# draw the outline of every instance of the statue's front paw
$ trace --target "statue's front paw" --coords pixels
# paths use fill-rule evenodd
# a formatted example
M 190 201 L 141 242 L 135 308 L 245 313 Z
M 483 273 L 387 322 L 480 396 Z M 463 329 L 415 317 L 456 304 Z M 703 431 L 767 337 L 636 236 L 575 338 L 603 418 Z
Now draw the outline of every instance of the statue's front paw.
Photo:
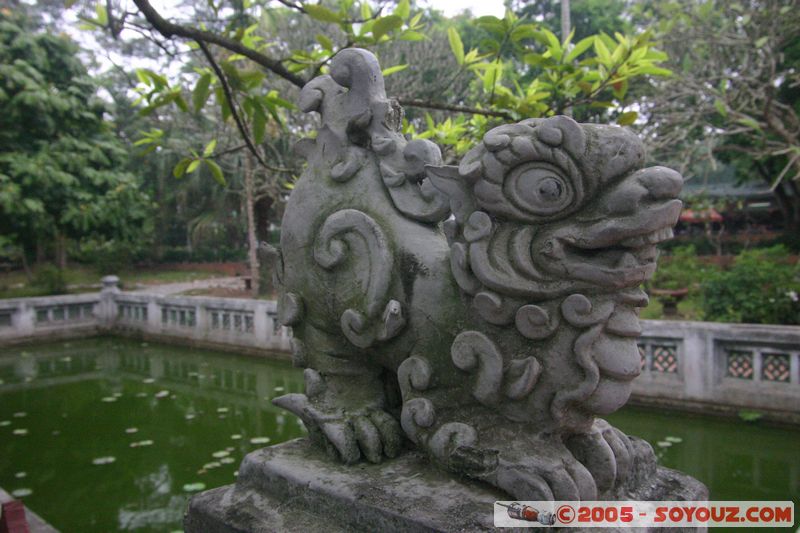
M 500 488 L 512 495 L 516 499 L 534 501 L 557 500 L 592 500 L 596 498 L 597 490 L 590 474 L 584 466 L 554 449 L 552 453 L 538 451 L 529 456 L 506 459 L 501 455 L 496 473 L 491 480 Z
M 632 445 L 628 436 L 602 419 L 596 419 L 590 431 L 586 433 L 573 436 L 566 441 L 566 445 L 578 461 L 584 465 L 591 473 L 597 485 L 598 492 L 602 494 L 625 483 L 631 472 L 634 456 Z
M 401 429 L 399 423 L 389 414 L 379 408 L 369 407 L 357 409 L 327 408 L 312 400 L 304 394 L 294 393 L 273 399 L 273 403 L 295 414 L 303 420 L 313 440 L 321 441 L 330 454 L 347 464 L 357 463 L 362 456 L 372 463 L 379 463 L 384 456 L 392 458 L 399 454 L 402 443 Z

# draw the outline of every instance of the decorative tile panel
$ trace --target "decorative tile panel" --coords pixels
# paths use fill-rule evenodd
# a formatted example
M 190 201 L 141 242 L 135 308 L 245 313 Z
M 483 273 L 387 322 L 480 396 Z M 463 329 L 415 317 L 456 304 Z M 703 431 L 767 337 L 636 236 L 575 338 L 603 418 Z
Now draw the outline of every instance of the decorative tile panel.
M 664 373 L 678 373 L 678 365 L 677 348 L 675 345 L 657 344 L 652 344 L 652 355 L 651 370 Z
M 726 352 L 726 376 L 735 378 L 752 380 L 754 377 L 754 359 L 753 352 L 728 349 Z
M 790 358 L 789 354 L 783 353 L 770 353 L 762 352 L 762 364 L 761 375 L 762 381 L 785 383 L 790 382 Z

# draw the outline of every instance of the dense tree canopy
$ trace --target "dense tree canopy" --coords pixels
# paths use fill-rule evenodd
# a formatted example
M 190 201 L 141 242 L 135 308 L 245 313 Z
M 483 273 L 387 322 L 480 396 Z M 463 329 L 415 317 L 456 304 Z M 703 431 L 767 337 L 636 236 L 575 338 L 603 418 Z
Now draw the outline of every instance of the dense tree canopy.
M 0 233 L 13 236 L 17 244 L 25 247 L 54 245 L 57 261 L 64 263 L 69 242 L 90 239 L 116 240 L 129 243 L 141 237 L 147 221 L 149 201 L 132 174 L 122 171 L 127 153 L 104 121 L 105 105 L 95 97 L 96 88 L 77 56 L 77 49 L 66 37 L 33 31 L 24 18 L 5 12 L 0 20 L 0 182 Z

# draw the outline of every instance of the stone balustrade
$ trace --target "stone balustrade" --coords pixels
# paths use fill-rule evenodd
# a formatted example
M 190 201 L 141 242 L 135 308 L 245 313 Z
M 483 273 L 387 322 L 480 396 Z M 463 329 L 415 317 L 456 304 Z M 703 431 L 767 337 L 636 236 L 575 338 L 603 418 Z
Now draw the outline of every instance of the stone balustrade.
M 104 278 L 104 287 L 101 293 L 0 300 L 0 345 L 31 340 L 75 337 L 110 332 L 127 335 L 139 335 L 157 340 L 257 353 L 267 351 L 286 353 L 290 350 L 291 335 L 289 329 L 277 323 L 276 301 L 189 296 L 167 296 L 136 292 L 122 292 L 117 288 L 118 280 L 115 276 Z
M 643 374 L 634 381 L 633 398 L 634 403 L 652 404 L 707 412 L 711 411 L 732 412 L 753 410 L 775 420 L 800 423 L 800 326 L 787 326 L 678 321 L 645 320 L 639 346 Z
M 677 321 L 644 320 L 639 346 L 643 374 L 634 382 L 633 402 L 706 412 L 758 411 L 771 418 L 800 423 L 800 327 Z M 88 336 L 105 332 L 146 337 L 165 341 L 254 353 L 266 351 L 286 354 L 290 349 L 291 330 L 278 324 L 275 301 L 187 296 L 166 296 L 118 290 L 116 277 L 108 277 L 100 293 L 0 300 L 0 345 L 30 340 Z

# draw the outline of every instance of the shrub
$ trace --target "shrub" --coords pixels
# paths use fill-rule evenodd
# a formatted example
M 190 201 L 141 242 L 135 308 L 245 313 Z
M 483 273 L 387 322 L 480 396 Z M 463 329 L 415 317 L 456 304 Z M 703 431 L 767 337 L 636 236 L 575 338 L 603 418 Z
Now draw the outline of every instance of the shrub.
M 694 244 L 674 248 L 669 256 L 659 261 L 658 268 L 653 278 L 649 283 L 650 287 L 658 289 L 667 289 L 672 290 L 695 287 L 703 281 L 714 268 L 699 261 Z
M 728 322 L 786 324 L 800 324 L 800 268 L 790 262 L 786 248 L 782 246 L 776 246 L 769 248 L 744 251 L 738 255 L 730 269 L 711 274 L 708 280 L 701 284 L 703 316 L 705 320 Z
M 48 295 L 63 294 L 67 293 L 67 283 L 64 271 L 52 265 L 48 265 L 38 269 L 34 277 L 32 284 L 45 290 Z

